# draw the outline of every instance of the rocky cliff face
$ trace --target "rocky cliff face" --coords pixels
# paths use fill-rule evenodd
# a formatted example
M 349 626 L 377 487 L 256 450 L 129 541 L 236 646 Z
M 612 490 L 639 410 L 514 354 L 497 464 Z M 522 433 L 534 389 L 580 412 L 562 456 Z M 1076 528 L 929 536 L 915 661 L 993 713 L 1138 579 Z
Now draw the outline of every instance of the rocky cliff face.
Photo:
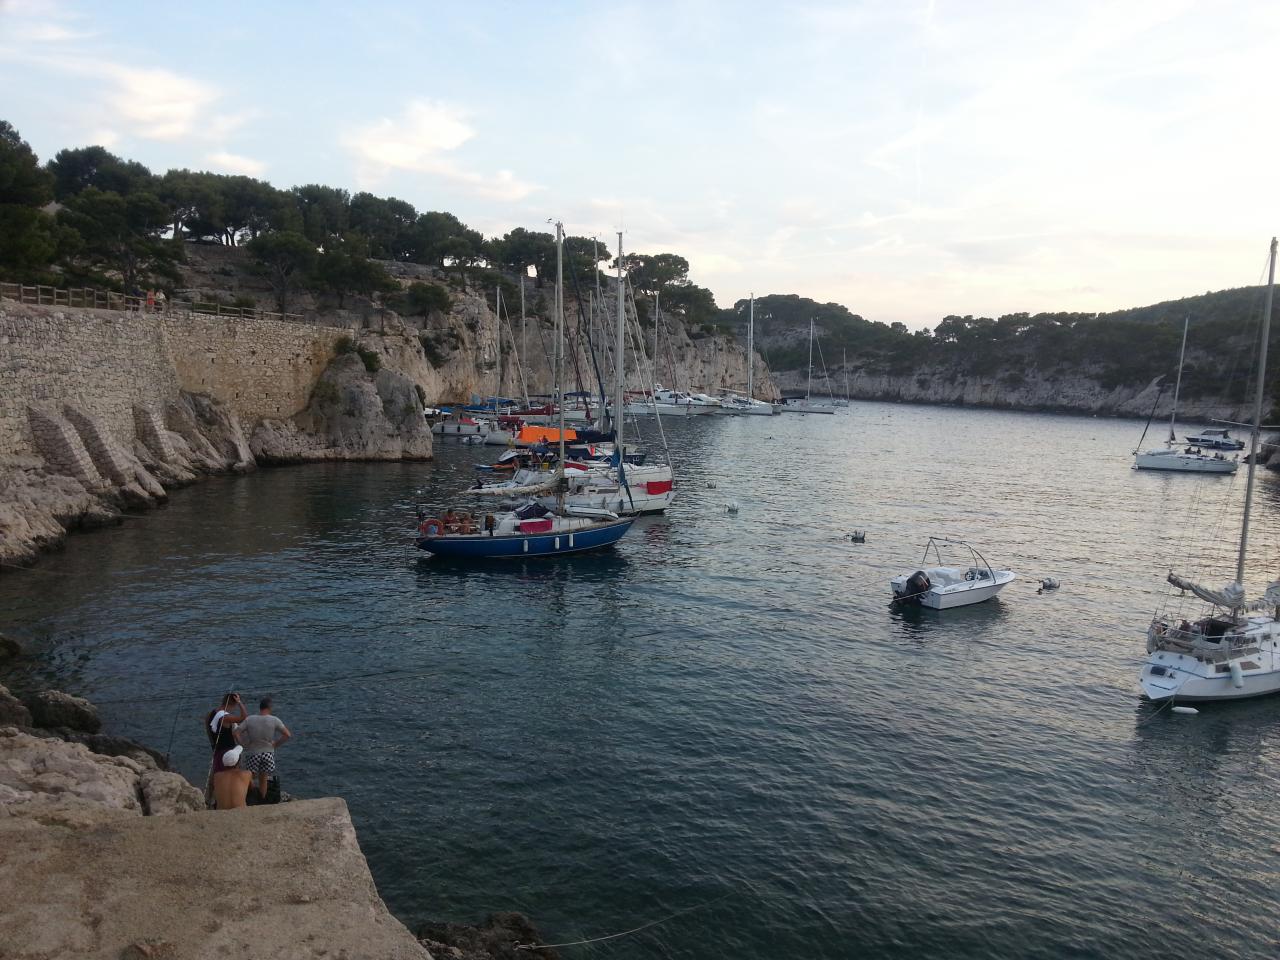
M 1050 411 L 1147 418 L 1160 394 L 1157 416 L 1168 416 L 1172 402 L 1171 390 L 1160 391 L 1159 380 L 1139 385 L 1104 386 L 1098 378 L 1083 373 L 1066 377 L 1033 369 L 1004 369 L 989 376 L 971 376 L 950 368 L 924 367 L 905 375 L 870 371 L 850 364 L 848 375 L 848 392 L 853 399 L 945 404 L 1038 411 Z M 1179 402 L 1179 417 L 1189 421 L 1217 419 L 1242 420 L 1253 413 L 1238 402 L 1221 396 L 1184 399 Z M 805 369 L 774 372 L 775 380 L 784 391 L 804 393 L 807 377 Z M 845 368 L 837 367 L 830 372 L 830 391 L 837 396 L 845 395 Z M 813 393 L 827 394 L 828 384 L 815 378 Z
M 430 401 L 451 402 L 468 401 L 472 396 L 549 394 L 553 391 L 554 329 L 550 286 L 526 285 L 526 318 L 521 322 L 518 299 L 505 303 L 501 323 L 494 311 L 495 292 L 447 285 L 457 280 L 431 267 L 386 262 L 382 265 L 405 286 L 418 281 L 448 286 L 453 300 L 448 312 L 434 311 L 424 317 L 402 317 L 384 314 L 377 320 L 393 334 L 404 329 L 417 333 L 425 366 L 417 375 Z M 646 361 L 639 361 L 637 345 L 630 339 L 627 347 L 626 380 L 628 390 L 650 389 L 653 380 L 675 388 L 714 394 L 724 390 L 745 390 L 747 375 L 746 345 L 730 335 L 704 335 L 690 328 L 678 317 L 664 317 L 658 365 L 652 365 L 652 326 L 644 329 Z M 597 390 L 595 366 L 582 317 L 586 312 L 571 295 L 566 300 L 566 373 L 569 389 Z M 604 368 L 615 339 L 616 298 L 607 290 L 592 330 L 598 363 Z M 765 363 L 757 353 L 753 358 L 755 395 L 764 400 L 779 396 Z M 412 357 L 395 360 L 406 371 L 416 364 Z M 613 370 L 602 370 L 607 384 Z

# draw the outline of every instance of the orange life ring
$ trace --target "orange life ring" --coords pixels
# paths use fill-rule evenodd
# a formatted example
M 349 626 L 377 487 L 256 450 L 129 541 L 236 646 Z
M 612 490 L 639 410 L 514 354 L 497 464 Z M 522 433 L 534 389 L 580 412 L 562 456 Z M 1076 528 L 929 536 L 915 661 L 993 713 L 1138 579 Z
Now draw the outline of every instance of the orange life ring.
M 444 528 L 443 522 L 437 518 L 432 517 L 424 520 L 420 525 L 418 529 L 420 534 L 425 537 L 432 537 L 442 535 Z

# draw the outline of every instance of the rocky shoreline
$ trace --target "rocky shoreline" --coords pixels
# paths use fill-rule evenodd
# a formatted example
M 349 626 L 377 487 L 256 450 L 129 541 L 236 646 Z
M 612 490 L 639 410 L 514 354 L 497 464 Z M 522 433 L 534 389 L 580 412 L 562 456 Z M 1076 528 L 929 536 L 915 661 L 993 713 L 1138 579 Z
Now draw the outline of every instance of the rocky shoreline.
M 477 925 L 424 921 L 414 935 L 394 918 L 378 897 L 344 803 L 339 799 L 309 800 L 223 812 L 206 810 L 202 792 L 169 767 L 163 755 L 147 746 L 103 732 L 98 712 L 90 701 L 56 690 L 32 690 L 16 694 L 0 683 L 0 898 L 9 906 L 0 917 L 0 956 L 20 960 L 54 957 L 161 958 L 267 955 L 281 958 L 330 956 L 478 960 L 557 957 L 553 950 L 514 948 L 539 942 L 538 932 L 524 915 L 496 912 Z M 19 643 L 0 634 L 0 672 L 26 655 Z M 220 881 L 218 872 L 228 865 L 228 879 Z M 105 891 L 99 878 L 112 878 Z

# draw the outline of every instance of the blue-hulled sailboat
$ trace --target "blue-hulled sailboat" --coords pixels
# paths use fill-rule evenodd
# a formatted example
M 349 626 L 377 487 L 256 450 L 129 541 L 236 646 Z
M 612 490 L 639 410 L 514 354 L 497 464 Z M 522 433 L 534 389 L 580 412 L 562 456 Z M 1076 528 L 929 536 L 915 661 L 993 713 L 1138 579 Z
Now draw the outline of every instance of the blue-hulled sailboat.
M 608 510 L 565 506 L 566 474 L 564 403 L 559 403 L 559 455 L 555 472 L 544 481 L 524 489 L 508 490 L 511 495 L 556 495 L 554 508 L 533 501 L 518 510 L 487 514 L 475 519 L 468 514 L 453 516 L 451 511 L 443 518 L 420 518 L 417 544 L 420 549 L 439 556 L 482 559 L 545 556 L 574 553 L 611 546 L 619 541 L 633 525 L 634 517 L 624 518 Z M 555 294 L 556 340 L 556 383 L 558 392 L 563 381 L 564 357 L 563 262 L 563 224 L 556 223 L 557 277 Z

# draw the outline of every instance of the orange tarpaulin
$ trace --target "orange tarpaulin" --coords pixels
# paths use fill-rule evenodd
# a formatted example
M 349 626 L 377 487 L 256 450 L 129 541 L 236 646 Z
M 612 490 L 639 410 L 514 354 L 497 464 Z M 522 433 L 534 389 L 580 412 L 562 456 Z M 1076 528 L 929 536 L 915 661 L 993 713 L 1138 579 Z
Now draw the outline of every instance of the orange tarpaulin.
M 523 426 L 520 431 L 517 438 L 517 442 L 524 445 L 532 445 L 539 442 L 558 443 L 560 438 L 559 429 L 537 426 Z M 575 440 L 577 436 L 574 429 L 566 429 L 564 435 L 566 442 Z

